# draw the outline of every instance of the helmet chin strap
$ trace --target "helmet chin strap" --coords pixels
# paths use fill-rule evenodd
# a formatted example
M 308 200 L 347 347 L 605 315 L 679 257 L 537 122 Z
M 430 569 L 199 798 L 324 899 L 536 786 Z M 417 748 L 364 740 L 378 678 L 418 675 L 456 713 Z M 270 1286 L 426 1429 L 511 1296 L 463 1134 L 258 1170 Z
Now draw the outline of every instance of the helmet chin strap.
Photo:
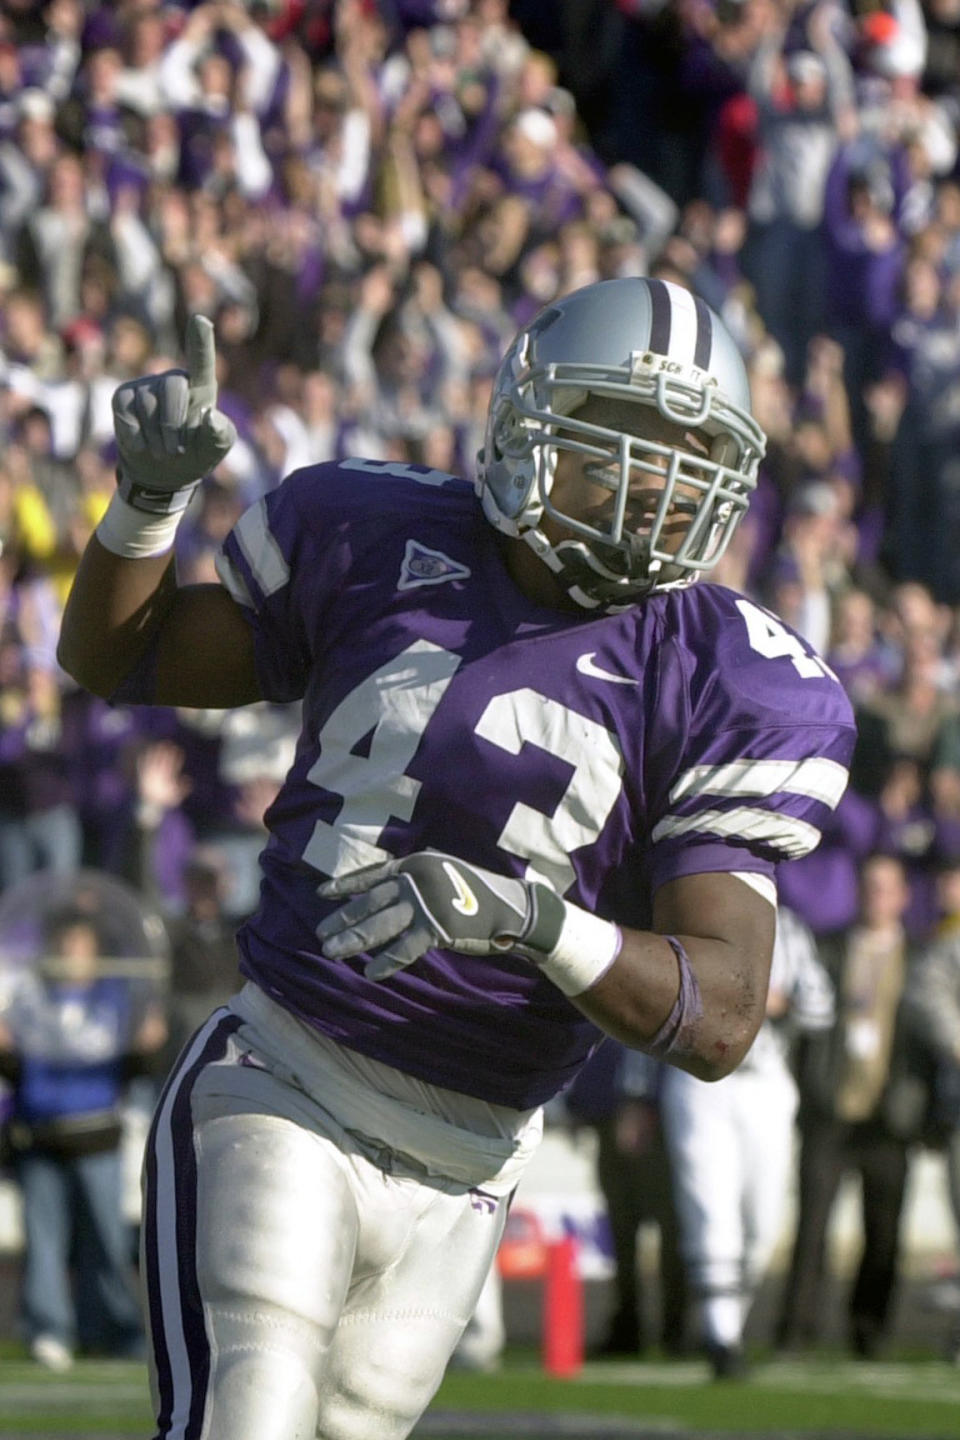
M 652 578 L 640 588 L 628 590 L 614 578 L 605 578 L 590 562 L 586 546 L 579 540 L 564 541 L 555 547 L 539 528 L 528 528 L 518 535 L 551 571 L 561 587 L 577 605 L 587 610 L 618 611 L 628 608 L 648 594 L 654 582 Z M 655 568 L 659 570 L 659 562 L 654 562 Z
M 622 580 L 604 575 L 591 561 L 590 553 L 583 541 L 565 541 L 553 548 L 558 577 L 573 599 L 585 603 L 577 598 L 581 594 L 587 596 L 590 608 L 601 608 L 605 610 L 626 608 L 644 598 L 653 589 L 660 566 L 660 561 L 652 561 L 642 577 L 638 575 L 634 578 L 625 572 Z M 647 561 L 641 544 L 631 544 L 632 559 Z M 622 552 L 615 552 L 620 559 Z

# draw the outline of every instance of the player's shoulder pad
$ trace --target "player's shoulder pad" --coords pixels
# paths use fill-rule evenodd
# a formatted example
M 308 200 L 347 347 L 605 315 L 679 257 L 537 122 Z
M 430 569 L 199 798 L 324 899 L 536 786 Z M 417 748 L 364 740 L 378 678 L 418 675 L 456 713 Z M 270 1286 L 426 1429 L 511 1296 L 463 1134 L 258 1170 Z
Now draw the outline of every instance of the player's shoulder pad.
M 712 711 L 718 724 L 733 723 L 741 711 L 766 724 L 829 727 L 854 730 L 852 704 L 835 674 L 809 643 L 781 618 L 755 600 L 719 585 L 703 583 L 670 593 L 671 604 L 664 611 L 666 635 L 678 649 L 687 669 L 693 702 Z

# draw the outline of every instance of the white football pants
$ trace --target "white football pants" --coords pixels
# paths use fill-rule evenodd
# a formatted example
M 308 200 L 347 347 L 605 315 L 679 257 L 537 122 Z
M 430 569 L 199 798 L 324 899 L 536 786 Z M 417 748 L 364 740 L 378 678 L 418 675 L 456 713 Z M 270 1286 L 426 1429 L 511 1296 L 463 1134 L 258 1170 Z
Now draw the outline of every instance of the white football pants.
M 152 1350 L 151 1385 L 161 1440 L 403 1440 L 427 1405 L 477 1301 L 501 1236 L 510 1191 L 539 1134 L 539 1116 L 483 1108 L 516 1130 L 512 1139 L 459 1132 L 446 1115 L 423 1115 L 362 1082 L 376 1064 L 348 1054 L 343 1071 L 323 1053 L 304 1090 L 302 1073 L 310 1064 L 301 1026 L 257 992 L 257 1025 L 231 1007 L 217 1011 L 187 1046 L 166 1085 L 156 1111 L 145 1156 L 142 1258 Z M 451 1137 L 449 1170 L 475 1169 L 478 1182 L 443 1175 L 443 1131 Z M 473 1120 L 481 1103 L 440 1091 L 447 1111 L 461 1103 Z M 338 1119 L 319 1102 L 326 1072 Z M 359 1114 L 367 1128 L 358 1133 L 340 1123 Z M 429 1134 L 416 1151 L 414 1133 L 421 1118 Z M 484 1169 L 475 1152 L 487 1144 L 493 1156 Z M 379 1136 L 369 1132 L 378 1107 L 384 1111 Z M 512 1146 L 516 1162 L 499 1163 Z

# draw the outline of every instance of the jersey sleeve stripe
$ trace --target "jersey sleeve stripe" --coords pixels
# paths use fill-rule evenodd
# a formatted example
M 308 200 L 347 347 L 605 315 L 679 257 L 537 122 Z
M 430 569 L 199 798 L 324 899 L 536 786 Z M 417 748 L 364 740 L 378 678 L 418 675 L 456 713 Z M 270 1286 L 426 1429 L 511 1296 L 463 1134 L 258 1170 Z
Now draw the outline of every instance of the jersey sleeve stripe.
M 247 511 L 237 522 L 232 533 L 241 552 L 249 567 L 252 577 L 265 597 L 278 591 L 288 584 L 290 577 L 289 565 L 269 527 L 265 500 L 261 500 Z
M 670 793 L 671 803 L 697 796 L 750 796 L 767 797 L 779 792 L 805 796 L 835 808 L 845 790 L 848 773 L 846 767 L 833 760 L 817 757 L 801 760 L 768 760 L 748 759 L 715 765 L 697 765 L 682 773 Z
M 798 858 L 815 849 L 822 834 L 813 824 L 781 812 L 740 807 L 725 811 L 708 810 L 685 816 L 667 816 L 656 825 L 651 836 L 653 843 L 693 833 L 700 833 L 708 836 L 758 842 L 777 850 L 786 858 Z

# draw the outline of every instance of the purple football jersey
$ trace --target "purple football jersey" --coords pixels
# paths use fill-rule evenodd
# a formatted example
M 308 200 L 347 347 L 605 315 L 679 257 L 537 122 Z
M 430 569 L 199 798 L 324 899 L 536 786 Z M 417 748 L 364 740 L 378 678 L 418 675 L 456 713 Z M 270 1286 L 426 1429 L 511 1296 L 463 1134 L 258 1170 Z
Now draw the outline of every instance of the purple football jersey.
M 505 568 L 502 537 L 489 525 L 469 484 L 423 467 L 350 459 L 297 471 L 243 516 L 223 546 L 220 576 L 251 621 L 262 694 L 277 703 L 303 698 L 303 726 L 293 766 L 268 815 L 260 907 L 240 932 L 241 968 L 280 1004 L 345 1045 L 427 1081 L 521 1109 L 543 1102 L 569 1082 L 601 1034 L 556 987 L 520 956 L 470 957 L 436 949 L 383 983 L 365 979 L 362 960 L 332 962 L 322 956 L 314 930 L 331 905 L 316 894 L 323 878 L 432 847 L 497 872 L 542 880 L 586 910 L 633 926 L 649 926 L 653 892 L 675 876 L 710 871 L 773 873 L 779 860 L 809 852 L 843 790 L 855 732 L 850 706 L 838 682 L 801 639 L 767 612 L 730 591 L 704 584 L 660 595 L 618 614 L 595 616 L 541 608 L 523 596 Z

